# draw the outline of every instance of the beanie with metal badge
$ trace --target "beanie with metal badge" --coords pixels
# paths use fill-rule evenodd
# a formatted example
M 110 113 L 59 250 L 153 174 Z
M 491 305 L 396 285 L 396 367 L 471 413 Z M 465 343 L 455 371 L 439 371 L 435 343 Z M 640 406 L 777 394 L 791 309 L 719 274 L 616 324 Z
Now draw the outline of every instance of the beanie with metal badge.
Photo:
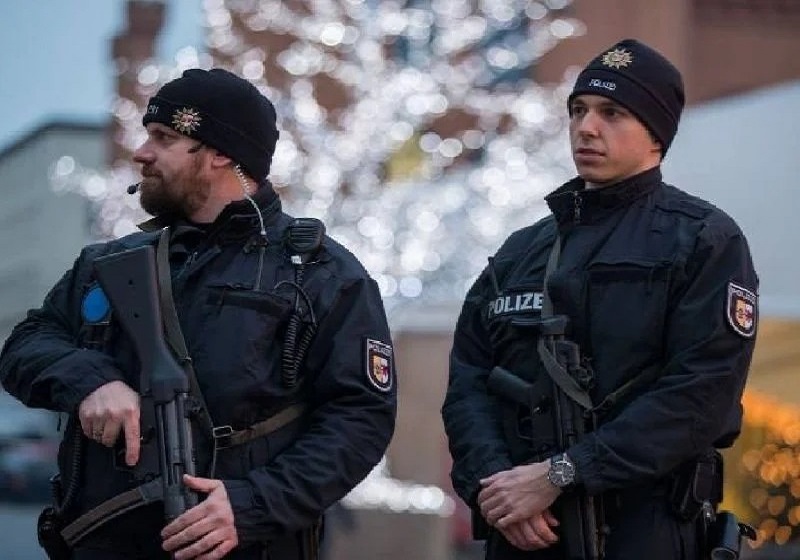
M 276 113 L 273 105 L 253 84 L 223 69 L 190 69 L 183 72 L 182 76 L 163 85 L 149 101 L 142 121 L 145 126 L 151 122 L 161 123 L 180 133 L 216 149 L 240 165 L 245 173 L 261 184 L 268 175 L 279 132 L 276 127 Z
M 579 75 L 567 102 L 570 113 L 572 101 L 577 95 L 588 94 L 604 96 L 627 108 L 646 126 L 662 146 L 662 157 L 667 151 L 676 133 L 685 99 L 681 73 L 659 52 L 635 39 L 624 39 L 593 59 Z

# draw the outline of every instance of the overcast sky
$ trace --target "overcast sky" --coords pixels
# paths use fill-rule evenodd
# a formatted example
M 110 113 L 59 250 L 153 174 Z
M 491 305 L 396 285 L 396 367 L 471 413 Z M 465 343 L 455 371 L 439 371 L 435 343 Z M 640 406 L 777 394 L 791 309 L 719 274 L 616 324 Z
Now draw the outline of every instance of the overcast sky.
M 103 122 L 108 116 L 113 87 L 113 77 L 110 56 L 110 39 L 123 28 L 126 0 L 3 0 L 3 14 L 0 20 L 0 150 L 38 126 L 56 118 L 74 121 Z M 202 47 L 202 16 L 200 0 L 167 0 L 167 15 L 158 53 L 161 60 L 170 61 L 182 46 Z

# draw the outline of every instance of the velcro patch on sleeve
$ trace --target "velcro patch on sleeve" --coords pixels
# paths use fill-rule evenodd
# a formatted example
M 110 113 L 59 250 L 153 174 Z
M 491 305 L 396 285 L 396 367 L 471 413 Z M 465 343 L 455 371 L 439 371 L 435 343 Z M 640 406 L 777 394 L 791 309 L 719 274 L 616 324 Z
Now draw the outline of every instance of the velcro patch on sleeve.
M 729 324 L 736 333 L 746 338 L 752 338 L 756 332 L 758 310 L 757 305 L 758 298 L 756 294 L 749 290 L 730 281 L 728 285 L 726 307 L 726 319 Z
M 365 338 L 365 351 L 366 357 L 365 364 L 367 377 L 371 384 L 381 391 L 387 392 L 392 388 L 394 375 L 393 368 L 393 351 L 391 345 L 373 339 Z

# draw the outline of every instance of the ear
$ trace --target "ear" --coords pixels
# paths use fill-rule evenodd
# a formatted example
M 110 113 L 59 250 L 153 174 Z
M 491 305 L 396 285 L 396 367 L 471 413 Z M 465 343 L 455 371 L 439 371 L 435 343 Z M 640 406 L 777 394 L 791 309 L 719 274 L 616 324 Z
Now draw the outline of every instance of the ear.
M 658 152 L 663 157 L 663 151 L 661 143 L 655 136 L 653 133 L 648 131 L 652 143 L 650 151 L 653 153 Z
M 213 169 L 218 169 L 233 165 L 233 160 L 227 156 L 221 153 L 217 150 L 213 148 L 209 150 L 210 154 L 209 163 Z

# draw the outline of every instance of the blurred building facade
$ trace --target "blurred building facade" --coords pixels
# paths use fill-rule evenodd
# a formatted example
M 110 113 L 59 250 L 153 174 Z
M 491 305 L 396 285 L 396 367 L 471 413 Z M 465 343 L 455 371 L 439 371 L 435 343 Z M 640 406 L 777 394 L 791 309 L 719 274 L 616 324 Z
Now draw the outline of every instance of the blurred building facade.
M 53 179 L 59 165 L 66 168 L 102 169 L 105 163 L 106 128 L 102 125 L 85 123 L 51 122 L 35 129 L 0 152 L 0 195 L 4 203 L 0 207 L 0 328 L 0 340 L 4 340 L 14 325 L 23 318 L 27 309 L 39 305 L 47 291 L 71 265 L 80 250 L 90 239 L 91 208 L 89 200 L 79 194 L 68 192 L 54 192 Z

